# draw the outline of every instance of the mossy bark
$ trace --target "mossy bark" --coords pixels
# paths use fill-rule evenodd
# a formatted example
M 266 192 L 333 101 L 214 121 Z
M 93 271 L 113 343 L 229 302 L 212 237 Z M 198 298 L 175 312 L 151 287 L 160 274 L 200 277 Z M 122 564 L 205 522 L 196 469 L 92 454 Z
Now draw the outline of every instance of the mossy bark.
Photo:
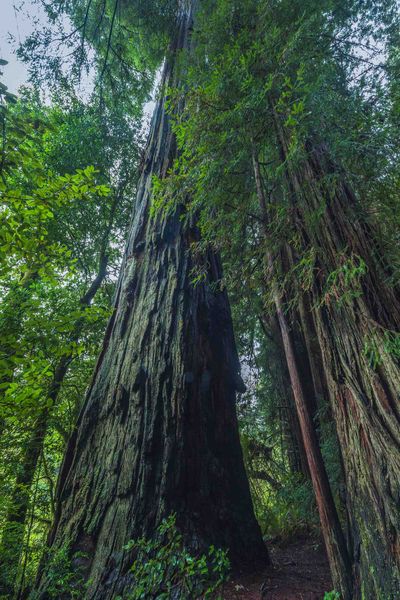
M 79 562 L 89 583 L 86 598 L 110 600 L 132 585 L 129 572 L 132 559 L 122 548 L 131 539 L 141 536 L 152 537 L 159 522 L 170 513 L 176 513 L 178 526 L 188 547 L 199 552 L 211 544 L 227 549 L 234 567 L 253 569 L 269 560 L 253 510 L 239 439 L 234 392 L 242 386 L 227 295 L 217 285 L 221 275 L 220 260 L 210 250 L 205 258 L 206 276 L 197 286 L 192 283 L 192 272 L 197 260 L 191 253 L 191 243 L 199 238 L 196 226 L 183 222 L 179 208 L 174 214 L 150 216 L 152 176 L 166 177 L 176 155 L 176 145 L 163 97 L 155 109 L 130 233 L 117 292 L 114 314 L 109 324 L 91 386 L 74 434 L 69 444 L 58 482 L 58 507 L 54 526 L 49 538 L 50 553 L 69 543 L 71 553 L 84 552 Z M 192 20 L 191 10 L 183 10 L 177 25 L 177 33 L 164 68 L 162 90 L 179 83 L 179 73 L 175 59 L 181 49 L 188 47 Z M 47 578 L 44 564 L 37 586 L 40 598 L 46 598 Z
M 400 314 L 398 298 L 386 284 L 384 270 L 377 265 L 373 252 L 374 242 L 369 229 L 356 215 L 355 199 L 345 183 L 340 182 L 334 198 L 324 216 L 328 223 L 321 227 L 326 237 L 321 241 L 327 251 L 328 265 L 324 265 L 325 273 L 341 267 L 338 259 L 342 252 L 363 258 L 367 270 L 351 298 L 326 301 L 315 313 L 315 320 L 332 407 L 344 460 L 348 505 L 350 509 L 355 585 L 354 595 L 366 598 L 397 598 L 400 594 L 400 409 L 399 393 L 400 387 L 400 371 L 398 361 L 385 349 L 384 332 L 400 332 Z M 365 348 L 372 342 L 376 345 L 379 355 L 376 366 L 371 361 Z M 316 302 L 323 300 L 324 286 L 316 282 L 313 295 Z M 315 176 L 316 170 L 321 168 L 321 157 L 310 164 Z
M 392 599 L 400 596 L 400 447 L 400 368 L 398 359 L 388 348 L 388 336 L 398 335 L 400 330 L 400 301 L 395 289 L 388 284 L 390 269 L 377 242 L 377 236 L 362 207 L 346 180 L 345 174 L 330 158 L 326 145 L 308 142 L 304 150 L 304 158 L 295 167 L 287 169 L 288 184 L 295 201 L 297 231 L 301 236 L 304 252 L 313 247 L 316 253 L 313 283 L 311 289 L 311 315 L 317 336 L 324 377 L 330 399 L 343 459 L 350 527 L 350 550 L 352 554 L 354 588 L 352 597 Z M 344 266 L 355 263 L 364 265 L 360 276 L 346 277 Z M 278 137 L 283 155 L 288 155 L 284 132 L 281 125 L 278 129 Z M 310 215 L 320 214 L 317 225 L 310 226 Z M 375 360 L 371 358 L 368 347 L 374 348 Z
M 275 266 L 272 254 L 268 247 L 268 226 L 270 222 L 267 203 L 260 168 L 254 145 L 252 158 L 256 190 L 263 222 L 266 248 L 265 257 L 265 274 L 271 285 L 271 295 L 274 303 L 278 321 L 298 418 L 303 442 L 321 524 L 321 529 L 331 570 L 333 582 L 337 589 L 345 600 L 350 600 L 352 587 L 351 566 L 346 542 L 334 501 L 312 417 L 311 403 L 305 392 L 305 387 L 302 375 L 301 362 L 295 348 L 293 334 L 285 311 L 281 293 L 276 280 Z

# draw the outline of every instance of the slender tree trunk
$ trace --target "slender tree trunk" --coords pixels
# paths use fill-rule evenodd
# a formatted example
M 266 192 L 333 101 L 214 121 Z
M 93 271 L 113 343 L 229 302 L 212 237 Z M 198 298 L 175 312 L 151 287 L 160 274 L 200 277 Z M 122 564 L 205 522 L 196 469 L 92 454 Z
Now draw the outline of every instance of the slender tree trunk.
M 23 550 L 23 543 L 25 531 L 25 522 L 31 499 L 31 488 L 40 457 L 42 453 L 52 408 L 57 402 L 59 393 L 73 357 L 69 352 L 61 357 L 55 369 L 53 380 L 47 396 L 48 403 L 36 419 L 30 436 L 25 446 L 10 500 L 7 518 L 3 528 L 0 549 L 0 554 L 2 561 L 0 568 L 0 593 L 12 596 L 16 584 L 19 566 Z M 80 306 L 85 308 L 90 305 L 101 285 L 106 275 L 108 258 L 106 253 L 107 243 L 105 242 L 99 262 L 99 270 L 87 291 L 80 299 Z M 80 318 L 74 325 L 72 338 L 77 341 L 82 322 Z
M 149 216 L 152 176 L 166 177 L 176 155 L 176 145 L 166 113 L 165 98 L 158 103 L 153 118 L 134 215 L 118 289 L 114 314 L 110 322 L 89 393 L 65 457 L 58 484 L 58 506 L 54 526 L 49 538 L 52 552 L 68 543 L 72 554 L 80 551 L 87 554 L 80 562 L 89 583 L 86 598 L 109 600 L 129 589 L 131 557 L 121 550 L 128 540 L 144 535 L 151 538 L 162 518 L 175 511 L 178 526 L 188 547 L 202 551 L 211 544 L 228 549 L 233 566 L 255 568 L 261 562 L 266 565 L 268 558 L 254 514 L 240 446 L 235 405 L 235 391 L 241 383 L 227 295 L 215 285 L 222 275 L 219 259 L 210 250 L 206 257 L 207 273 L 204 281 L 193 286 L 191 273 L 196 262 L 191 252 L 191 243 L 199 238 L 196 227 L 182 222 L 180 209 L 171 215 Z M 164 90 L 178 83 L 179 75 L 174 59 L 182 48 L 188 47 L 192 18 L 191 11 L 182 10 L 177 26 L 177 34 L 164 68 L 162 86 Z M 39 597 L 44 598 L 48 584 L 44 567 L 38 582 Z
M 267 269 L 271 278 L 272 291 L 291 383 L 311 477 L 320 518 L 322 531 L 335 587 L 342 595 L 344 600 L 350 600 L 352 587 L 351 578 L 351 566 L 343 533 L 335 506 L 317 437 L 302 383 L 291 332 L 288 323 L 283 307 L 280 293 L 276 283 L 273 278 L 274 270 L 274 265 L 271 253 L 267 249 L 266 256 Z M 258 160 L 254 150 L 253 157 L 253 162 L 256 187 L 264 223 L 266 228 L 268 221 L 267 208 Z
M 348 510 L 348 502 L 345 481 L 343 457 L 341 448 L 337 434 L 336 423 L 332 411 L 328 384 L 326 380 L 324 366 L 320 349 L 317 331 L 316 330 L 310 301 L 310 297 L 308 293 L 300 294 L 298 303 L 300 319 L 302 329 L 305 341 L 305 350 L 310 366 L 316 401 L 316 406 L 323 409 L 323 415 L 318 417 L 318 423 L 323 431 L 324 426 L 328 425 L 333 436 L 337 458 L 339 464 L 340 476 L 338 495 L 341 512 L 346 513 L 346 527 L 344 527 L 346 535 L 346 541 L 350 557 L 352 554 L 352 543 Z
M 292 475 L 301 476 L 305 479 L 310 479 L 308 463 L 297 415 L 292 389 L 290 383 L 286 388 L 285 402 L 282 413 L 282 425 L 284 433 L 284 439 L 285 441 L 283 451 L 287 453 L 289 467 Z
M 29 506 L 31 486 L 41 451 L 42 441 L 46 433 L 48 412 L 46 409 L 38 418 L 24 452 L 21 466 L 18 472 L 12 495 L 5 525 L 2 534 L 0 553 L 2 559 L 0 570 L 0 593 L 11 598 L 18 570 L 19 559 L 23 549 L 24 529 L 25 516 Z
M 279 323 L 275 314 L 271 320 L 271 335 L 276 347 L 276 351 L 279 357 L 276 369 L 280 378 L 280 382 L 281 396 L 284 404 L 283 405 L 282 417 L 283 421 L 282 425 L 285 436 L 285 449 L 287 453 L 289 466 L 292 474 L 301 474 L 305 479 L 310 479 L 308 463 L 298 418 L 286 360 L 285 352 L 283 346 Z
M 312 380 L 316 398 L 315 409 L 320 408 L 328 396 L 327 389 L 327 385 L 325 380 L 317 334 L 315 328 L 311 312 L 309 299 L 306 294 L 302 294 L 299 299 L 298 307 L 301 326 L 304 338 L 304 345 L 305 355 L 309 363 Z

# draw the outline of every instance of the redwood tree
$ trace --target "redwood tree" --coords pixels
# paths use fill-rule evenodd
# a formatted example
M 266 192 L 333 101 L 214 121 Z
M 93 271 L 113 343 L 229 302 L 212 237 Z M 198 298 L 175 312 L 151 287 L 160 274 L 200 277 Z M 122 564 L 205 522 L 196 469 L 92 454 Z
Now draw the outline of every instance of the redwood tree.
M 151 216 L 152 177 L 165 178 L 177 154 L 176 144 L 165 106 L 167 88 L 178 85 L 180 76 L 177 58 L 181 50 L 188 47 L 193 20 L 192 8 L 182 3 L 173 40 L 164 67 L 161 85 L 162 96 L 154 112 L 132 223 L 117 291 L 114 312 L 107 329 L 103 346 L 85 404 L 67 449 L 58 484 L 58 505 L 55 522 L 49 537 L 50 553 L 68 544 L 71 555 L 82 552 L 79 562 L 89 583 L 88 598 L 110 600 L 132 584 L 127 576 L 131 558 L 121 551 L 127 541 L 141 535 L 151 537 L 163 517 L 175 511 L 178 526 L 188 547 L 200 551 L 211 544 L 228 549 L 232 565 L 252 568 L 269 560 L 254 514 L 240 446 L 235 407 L 235 392 L 242 387 L 227 295 L 218 287 L 222 269 L 218 256 L 209 249 L 201 259 L 192 252 L 192 244 L 200 237 L 195 223 L 183 220 L 180 206 L 172 214 Z M 38 580 L 38 595 L 44 598 L 49 584 L 44 565 Z M 200 266 L 205 274 L 197 284 L 193 284 L 193 270 Z
M 264 2 L 227 0 L 209 17 L 215 3 L 210 0 L 198 40 L 198 51 L 188 79 L 187 121 L 180 119 L 180 139 L 185 156 L 176 169 L 179 183 L 194 191 L 191 211 L 202 213 L 203 233 L 232 253 L 232 236 L 243 236 L 243 222 L 253 225 L 260 252 L 253 251 L 251 267 L 262 272 L 267 248 L 267 269 L 271 292 L 265 299 L 266 308 L 280 316 L 282 339 L 287 342 L 294 331 L 292 315 L 299 315 L 313 387 L 329 400 L 343 459 L 349 529 L 348 536 L 332 536 L 330 545 L 343 556 L 332 573 L 343 597 L 394 598 L 400 594 L 399 448 L 400 426 L 399 305 L 396 237 L 391 232 L 398 207 L 398 145 L 390 114 L 397 112 L 381 73 L 394 77 L 394 71 L 377 62 L 378 49 L 372 54 L 370 41 L 378 38 L 383 48 L 398 24 L 393 2 L 296 1 Z M 301 400 L 303 385 L 290 344 L 286 343 L 286 355 L 292 367 L 292 386 Z M 262 174 L 259 185 L 252 166 L 253 145 Z M 265 196 L 268 220 L 254 200 L 256 187 L 258 198 Z M 317 451 L 312 421 L 303 432 Z M 314 480 L 323 466 L 312 462 Z M 212 198 L 205 196 L 203 189 L 212 188 Z M 360 47 L 371 55 L 358 57 Z M 329 498 L 324 493 L 323 510 Z

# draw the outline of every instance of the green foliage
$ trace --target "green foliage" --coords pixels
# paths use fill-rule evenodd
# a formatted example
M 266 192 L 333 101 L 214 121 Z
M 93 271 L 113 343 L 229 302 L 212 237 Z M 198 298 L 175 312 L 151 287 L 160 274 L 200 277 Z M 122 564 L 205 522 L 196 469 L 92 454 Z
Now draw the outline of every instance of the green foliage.
M 160 600 L 168 600 L 176 596 L 183 600 L 220 598 L 219 593 L 223 584 L 226 580 L 229 567 L 229 561 L 225 551 L 217 549 L 211 546 L 207 553 L 200 556 L 194 556 L 185 548 L 181 534 L 177 531 L 175 515 L 171 515 L 161 523 L 157 530 L 155 540 L 141 539 L 129 542 L 125 547 L 126 551 L 132 552 L 135 557 L 131 570 L 133 581 L 132 591 L 123 600 L 144 600 L 151 597 Z
M 46 589 L 49 598 L 56 600 L 63 598 L 68 598 L 68 600 L 82 600 L 86 585 L 82 573 L 82 569 L 79 565 L 86 556 L 82 553 L 76 553 L 71 557 L 69 546 L 65 546 L 50 553 L 47 558 L 49 567 L 46 573 L 48 585 Z M 36 600 L 37 595 L 33 592 L 30 596 L 30 600 Z
M 261 496 L 262 500 L 258 505 L 256 513 L 263 531 L 267 538 L 272 538 L 275 536 L 281 536 L 288 538 L 300 532 L 318 531 L 319 525 L 318 515 L 315 504 L 315 500 L 311 482 L 307 480 L 300 474 L 293 474 L 287 473 L 282 479 L 282 487 L 272 492 L 267 486 L 264 486 L 264 496 Z
M 328 304 L 332 301 L 336 301 L 340 305 L 362 295 L 361 286 L 362 279 L 367 272 L 367 267 L 364 260 L 359 256 L 350 255 L 349 257 L 338 257 L 338 262 L 341 263 L 337 269 L 329 273 L 323 292 L 323 298 L 322 302 Z
M 397 22 L 391 1 L 374 8 L 368 1 L 361 9 L 357 2 L 306 2 L 259 3 L 249 0 L 241 3 L 240 11 L 233 0 L 217 1 L 202 2 L 196 33 L 196 49 L 188 59 L 184 114 L 176 118 L 173 107 L 182 100 L 183 89 L 170 92 L 170 108 L 181 153 L 166 181 L 156 183 L 153 210 L 172 209 L 177 202 L 184 202 L 189 213 L 201 214 L 199 221 L 204 239 L 226 252 L 226 276 L 241 285 L 250 269 L 254 280 L 255 265 L 266 245 L 274 252 L 282 251 L 284 242 L 295 247 L 294 275 L 305 275 L 308 290 L 322 264 L 327 277 L 326 289 L 321 290 L 321 302 L 335 295 L 340 281 L 340 301 L 355 299 L 368 266 L 356 263 L 350 248 L 339 247 L 336 257 L 329 256 L 319 236 L 322 219 L 340 186 L 340 178 L 329 169 L 320 182 L 318 206 L 307 207 L 307 196 L 315 192 L 303 178 L 298 177 L 297 202 L 306 222 L 309 244 L 303 246 L 293 225 L 293 191 L 287 188 L 287 174 L 301 167 L 307 155 L 310 139 L 329 148 L 333 160 L 346 168 L 346 176 L 360 199 L 353 220 L 379 208 L 381 218 L 398 199 L 395 182 L 399 153 L 393 142 L 392 100 L 381 78 L 385 65 L 379 47 L 391 48 L 393 23 Z M 268 205 L 268 238 L 262 243 L 251 242 L 259 239 L 262 218 L 255 193 L 251 159 L 254 148 L 260 160 Z M 297 287 L 293 277 L 281 282 L 294 302 Z M 278 150 L 282 140 L 277 139 L 277 121 L 286 139 L 283 159 Z M 396 235 L 389 224 L 394 218 L 381 221 L 383 235 Z M 371 108 L 370 96 L 380 98 L 376 110 Z M 314 269 L 304 272 L 311 255 Z M 358 46 L 367 54 L 361 58 L 358 53 Z M 348 78 L 353 78 L 355 84 L 348 86 Z M 392 236 L 391 248 L 398 246 Z
M 276 331 L 271 281 L 278 285 L 292 330 L 299 331 L 299 299 L 315 292 L 317 297 L 313 310 L 328 310 L 332 305 L 351 306 L 362 294 L 371 270 L 357 248 L 348 247 L 338 235 L 332 252 L 322 238 L 328 214 L 337 214 L 337 194 L 354 189 L 354 210 L 346 215 L 349 226 L 378 230 L 373 267 L 383 271 L 378 255 L 384 248 L 391 268 L 385 276 L 391 285 L 398 283 L 399 179 L 400 60 L 399 21 L 395 0 L 347 0 L 202 0 L 197 17 L 192 52 L 179 58 L 184 80 L 181 88 L 168 90 L 168 107 L 180 152 L 166 180 L 154 179 L 152 217 L 185 205 L 184 219 L 196 218 L 203 238 L 191 247 L 194 258 L 210 246 L 222 253 L 225 280 L 215 283 L 230 292 L 239 351 L 245 369 L 247 392 L 239 398 L 238 409 L 243 447 L 257 515 L 267 536 L 317 526 L 316 510 L 310 483 L 300 461 L 291 391 Z M 180 4 L 174 0 L 73 0 L 46 0 L 49 26 L 30 37 L 18 52 L 29 62 L 32 78 L 56 91 L 50 107 L 43 105 L 37 93 L 24 92 L 18 100 L 0 83 L 0 123 L 2 134 L 0 173 L 0 290 L 4 299 L 0 309 L 0 434 L 4 461 L 0 491 L 0 527 L 5 524 L 15 483 L 33 425 L 44 410 L 49 412 L 48 429 L 36 471 L 35 490 L 29 481 L 23 489 L 30 499 L 24 546 L 24 569 L 18 566 L 21 590 L 32 580 L 54 510 L 54 486 L 65 443 L 73 427 L 107 321 L 126 229 L 129 223 L 141 149 L 140 120 L 143 103 L 149 97 L 157 70 L 166 55 Z M 178 588 L 187 598 L 216 595 L 228 568 L 225 553 L 213 549 L 201 558 L 189 555 L 171 517 L 159 528 L 157 540 L 134 540 L 125 550 L 136 556 L 131 573 L 135 586 L 129 598 L 165 597 Z M 320 398 L 316 419 L 325 463 L 339 508 L 342 477 L 337 440 L 328 406 Z M 365 360 L 375 369 L 388 357 L 395 362 L 400 356 L 399 335 L 378 325 L 365 344 Z M 52 597 L 76 592 L 66 548 L 54 557 Z M 88 307 L 80 302 L 98 272 L 100 259 L 107 257 L 109 274 Z M 49 395 L 60 359 L 67 358 L 69 368 L 56 401 Z M 79 101 L 75 87 L 86 73 L 94 80 L 95 92 L 86 103 Z M 329 164 L 314 178 L 308 177 L 310 163 L 321 148 L 329 154 Z M 258 158 L 267 205 L 263 211 L 255 191 L 253 156 Z M 193 285 L 204 279 L 208 265 L 202 263 L 192 274 Z M 66 65 L 53 42 L 60 37 L 71 60 Z M 274 257 L 274 274 L 266 266 L 266 251 Z M 324 600 L 337 599 L 337 592 L 328 592 Z
M 112 294 L 121 257 L 137 178 L 137 161 L 140 154 L 140 122 L 122 110 L 100 110 L 97 97 L 85 104 L 73 96 L 50 106 L 42 104 L 38 93 L 25 89 L 19 98 L 3 99 L 0 113 L 2 129 L 0 195 L 0 287 L 2 298 L 0 309 L 0 450 L 3 458 L 0 470 L 0 526 L 2 561 L 0 588 L 5 582 L 21 592 L 34 580 L 49 526 L 53 517 L 55 484 L 65 444 L 74 426 L 94 364 L 107 320 L 111 313 Z M 36 469 L 30 469 L 28 448 L 32 448 L 32 432 L 41 418 L 45 420 L 45 432 L 37 442 L 40 446 Z M 13 525 L 14 516 L 22 509 L 24 524 Z M 8 555 L 3 544 L 9 545 Z
M 32 272 L 41 277 L 51 278 L 56 269 L 63 269 L 70 259 L 71 252 L 53 238 L 54 228 L 54 222 L 61 208 L 81 202 L 90 202 L 94 195 L 102 198 L 110 193 L 105 185 L 95 185 L 94 180 L 95 171 L 93 167 L 88 167 L 83 170 L 78 170 L 76 174 L 59 176 L 53 179 L 43 180 L 43 176 L 38 180 L 39 186 L 33 189 L 31 193 L 27 194 L 20 189 L 13 186 L 0 185 L 0 201 L 3 206 L 1 217 L 0 242 L 0 258 L 5 266 L 18 265 L 21 273 L 21 277 L 32 276 Z M 24 168 L 29 170 L 29 166 L 25 164 Z
M 388 357 L 395 361 L 400 360 L 400 333 L 385 330 L 381 336 L 378 328 L 364 343 L 364 354 L 374 370 Z
M 340 600 L 340 594 L 334 590 L 333 591 L 327 592 L 325 592 L 323 600 Z
M 311 482 L 301 471 L 296 440 L 292 438 L 290 426 L 291 418 L 290 412 L 295 410 L 290 403 L 290 387 L 282 372 L 282 358 L 275 340 L 266 337 L 258 319 L 252 321 L 249 317 L 255 309 L 242 299 L 239 305 L 235 304 L 233 313 L 237 334 L 238 345 L 245 367 L 247 391 L 240 397 L 238 404 L 238 412 L 243 452 L 250 483 L 256 515 L 264 535 L 270 538 L 280 534 L 287 537 L 300 531 L 318 529 L 318 517 Z M 243 323 L 242 314 L 247 315 L 247 320 Z M 332 456 L 332 467 L 336 464 Z
M 40 126 L 32 126 L 32 114 L 41 109 L 29 101 L 20 100 L 3 114 L 5 120 L 2 153 L 3 170 L 0 185 L 0 256 L 2 265 L 0 269 L 0 285 L 3 292 L 3 301 L 0 313 L 1 344 L 0 351 L 0 366 L 1 392 L 7 406 L 13 394 L 16 405 L 32 410 L 34 404 L 43 394 L 42 381 L 46 387 L 52 372 L 51 363 L 46 356 L 53 340 L 55 345 L 53 359 L 68 351 L 68 345 L 75 354 L 79 349 L 75 341 L 67 340 L 71 325 L 77 321 L 76 311 L 61 315 L 53 314 L 52 322 L 47 332 L 46 351 L 38 347 L 37 340 L 43 337 L 50 314 L 50 307 L 63 288 L 66 280 L 73 287 L 77 274 L 75 251 L 62 233 L 66 224 L 65 216 L 74 214 L 80 205 L 90 206 L 93 211 L 97 204 L 109 204 L 108 198 L 110 190 L 105 184 L 96 182 L 97 173 L 93 167 L 80 168 L 73 174 L 59 174 L 48 170 L 43 145 L 44 138 L 49 135 L 49 128 L 43 119 Z M 25 135 L 21 141 L 14 134 L 14 122 Z M 12 382 L 13 375 L 18 373 L 22 385 L 18 384 L 18 377 Z M 60 341 L 60 334 L 64 334 L 64 341 Z M 26 396 L 31 404 L 23 402 Z
M 122 104 L 130 113 L 140 111 L 143 104 L 149 97 L 153 86 L 156 72 L 162 61 L 169 44 L 179 8 L 178 0 L 153 0 L 144 3 L 139 0 L 99 0 L 66 2 L 62 0 L 53 0 L 43 3 L 48 22 L 45 26 L 41 25 L 21 45 L 18 51 L 19 57 L 30 64 L 31 79 L 36 83 L 41 82 L 58 92 L 61 88 L 69 97 L 82 82 L 88 87 L 94 86 L 98 92 L 102 102 L 113 109 Z M 59 50 L 60 44 L 69 51 L 62 56 Z

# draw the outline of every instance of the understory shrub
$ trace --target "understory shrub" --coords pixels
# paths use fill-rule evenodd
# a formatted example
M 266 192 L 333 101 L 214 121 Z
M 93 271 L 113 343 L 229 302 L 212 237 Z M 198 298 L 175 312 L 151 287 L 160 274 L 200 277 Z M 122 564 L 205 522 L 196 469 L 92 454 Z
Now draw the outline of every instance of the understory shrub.
M 127 596 L 116 598 L 116 600 L 143 600 L 151 598 L 158 600 L 181 600 L 218 599 L 223 585 L 227 578 L 229 567 L 229 562 L 226 551 L 210 546 L 208 552 L 199 556 L 194 556 L 185 548 L 182 536 L 177 529 L 175 514 L 171 516 L 161 522 L 154 540 L 150 540 L 143 538 L 129 542 L 124 549 L 133 553 L 135 557 L 131 570 L 133 582 L 132 588 Z

